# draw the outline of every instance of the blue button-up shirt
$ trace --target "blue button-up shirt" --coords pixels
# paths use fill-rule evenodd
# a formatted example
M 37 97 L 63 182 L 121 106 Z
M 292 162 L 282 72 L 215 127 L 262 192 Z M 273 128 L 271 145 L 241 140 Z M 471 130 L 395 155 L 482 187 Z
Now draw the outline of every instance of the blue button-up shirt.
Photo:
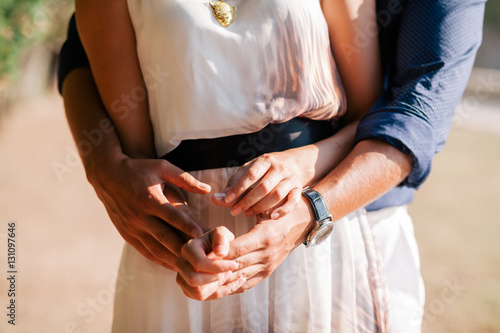
M 384 91 L 370 111 L 362 120 L 356 133 L 356 142 L 367 139 L 375 138 L 387 141 L 402 151 L 411 154 L 413 161 L 413 167 L 408 177 L 398 186 L 368 206 L 367 210 L 375 210 L 389 206 L 409 203 L 413 199 L 414 190 L 420 186 L 430 173 L 433 156 L 443 148 L 451 127 L 455 110 L 466 86 L 476 54 L 481 42 L 485 0 L 377 0 L 377 11 L 379 27 L 379 42 L 385 82 Z
M 455 110 L 462 95 L 472 68 L 476 53 L 481 43 L 485 0 L 377 0 L 377 17 L 379 28 L 379 38 L 382 66 L 385 79 L 384 91 L 370 111 L 360 122 L 356 136 L 356 142 L 376 138 L 390 143 L 400 150 L 411 155 L 414 164 L 409 175 L 400 185 L 369 205 L 367 210 L 375 210 L 391 206 L 407 204 L 412 200 L 415 189 L 419 187 L 430 173 L 433 156 L 442 149 L 451 127 Z M 60 91 L 67 73 L 78 67 L 88 67 L 89 63 L 80 41 L 73 16 L 70 22 L 67 39 L 61 51 L 58 72 Z M 352 51 L 362 53 L 362 48 Z

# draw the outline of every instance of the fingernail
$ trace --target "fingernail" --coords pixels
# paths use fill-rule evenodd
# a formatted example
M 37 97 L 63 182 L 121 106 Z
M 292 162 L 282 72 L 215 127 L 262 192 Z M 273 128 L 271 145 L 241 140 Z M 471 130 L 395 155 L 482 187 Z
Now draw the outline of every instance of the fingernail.
M 229 272 L 224 272 L 226 273 L 220 273 L 218 274 L 219 280 L 219 285 L 223 285 L 227 280 L 229 276 L 228 275 Z
M 241 278 L 238 279 L 237 283 L 237 287 L 241 287 L 246 281 L 246 279 L 241 277 Z
M 204 190 L 209 191 L 210 193 L 211 189 L 211 186 L 207 184 L 199 182 L 198 185 L 198 186 Z
M 218 201 L 224 201 L 224 200 L 226 196 L 226 194 L 224 193 L 213 193 L 213 197 Z
M 242 211 L 243 210 L 239 207 L 235 207 L 237 208 L 233 208 L 231 211 L 231 214 L 234 216 L 239 215 Z
M 232 202 L 235 199 L 236 195 L 232 192 L 227 192 L 226 195 L 225 199 L 226 203 Z
M 274 212 L 276 213 L 272 213 L 270 217 L 271 217 L 271 219 L 275 220 L 279 219 L 280 215 L 280 213 Z
M 198 229 L 194 229 L 191 231 L 191 235 L 193 238 L 197 238 L 201 236 L 202 234 L 202 232 Z
M 231 271 L 227 271 L 226 273 L 225 271 L 223 278 L 223 282 L 225 282 L 229 279 L 232 274 L 232 272 Z
M 233 271 L 237 270 L 239 268 L 239 264 L 237 262 L 233 261 L 232 261 L 228 264 L 228 268 L 226 269 Z

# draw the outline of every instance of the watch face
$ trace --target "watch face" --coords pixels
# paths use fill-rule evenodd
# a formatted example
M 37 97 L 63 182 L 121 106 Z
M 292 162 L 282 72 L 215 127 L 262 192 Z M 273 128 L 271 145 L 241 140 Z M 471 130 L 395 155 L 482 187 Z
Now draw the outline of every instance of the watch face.
M 334 223 L 331 221 L 327 221 L 320 225 L 320 226 L 316 231 L 313 237 L 312 237 L 310 246 L 313 246 L 318 245 L 328 238 L 332 232 L 333 231 Z

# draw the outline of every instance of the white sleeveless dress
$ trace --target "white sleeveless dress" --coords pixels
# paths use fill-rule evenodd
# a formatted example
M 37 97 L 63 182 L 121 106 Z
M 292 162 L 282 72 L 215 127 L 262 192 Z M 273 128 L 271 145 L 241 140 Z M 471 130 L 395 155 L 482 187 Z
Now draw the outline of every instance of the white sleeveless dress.
M 318 0 L 226 0 L 229 4 L 237 6 L 236 19 L 231 26 L 224 28 L 216 21 L 206 0 L 128 0 L 129 11 L 136 34 L 138 54 L 148 91 L 151 118 L 154 127 L 157 153 L 161 156 L 175 148 L 182 140 L 219 137 L 258 131 L 271 122 L 283 122 L 298 116 L 316 119 L 336 119 L 344 113 L 345 107 L 343 92 L 331 53 L 327 26 Z M 116 293 L 113 332 L 344 332 L 387 332 L 387 310 L 386 291 L 373 235 L 363 210 L 337 221 L 332 237 L 315 248 L 297 247 L 271 276 L 243 294 L 231 295 L 220 300 L 201 302 L 186 298 L 176 282 L 176 273 L 153 264 L 128 245 L 124 249 L 120 273 L 133 279 Z M 188 194 L 188 202 L 200 220 L 212 227 L 224 225 L 239 236 L 254 226 L 255 219 L 231 215 L 229 209 L 215 205 L 205 196 Z M 191 172 L 196 178 L 211 185 L 214 192 L 222 192 L 235 167 Z

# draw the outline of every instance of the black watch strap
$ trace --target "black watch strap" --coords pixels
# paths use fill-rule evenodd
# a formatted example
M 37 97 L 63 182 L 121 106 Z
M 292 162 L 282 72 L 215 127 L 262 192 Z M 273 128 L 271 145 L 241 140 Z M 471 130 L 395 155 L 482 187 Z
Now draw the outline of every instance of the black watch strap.
M 331 217 L 331 213 L 330 215 L 328 208 L 324 199 L 318 192 L 314 190 L 309 188 L 305 188 L 302 193 L 303 196 L 307 198 L 310 202 L 316 218 L 316 220 L 318 223 Z

